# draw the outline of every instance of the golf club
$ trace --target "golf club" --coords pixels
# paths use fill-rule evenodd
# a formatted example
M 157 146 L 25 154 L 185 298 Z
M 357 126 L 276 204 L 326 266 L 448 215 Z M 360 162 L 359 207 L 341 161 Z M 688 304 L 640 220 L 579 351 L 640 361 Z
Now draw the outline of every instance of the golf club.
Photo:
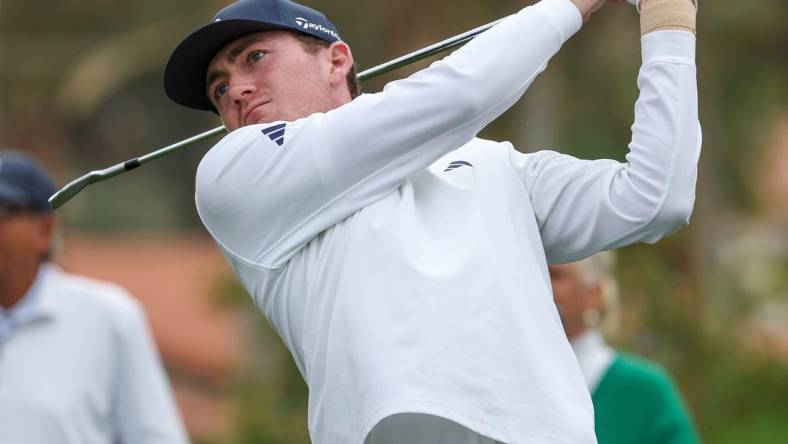
M 100 182 L 132 170 L 142 165 L 203 141 L 208 140 L 226 133 L 226 129 L 222 126 L 165 147 L 140 157 L 134 158 L 104 169 L 92 171 L 72 181 L 50 197 L 49 202 L 53 209 L 58 209 L 89 185 Z M 399 68 L 416 62 L 436 54 L 459 47 L 500 22 L 501 20 L 493 22 L 458 35 L 364 71 L 358 75 L 359 81 L 365 81 L 379 76 Z

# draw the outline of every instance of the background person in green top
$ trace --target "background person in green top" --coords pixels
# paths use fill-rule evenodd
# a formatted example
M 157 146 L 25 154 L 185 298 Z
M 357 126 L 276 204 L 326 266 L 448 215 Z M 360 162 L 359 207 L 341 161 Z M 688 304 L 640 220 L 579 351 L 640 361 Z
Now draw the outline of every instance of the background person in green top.
M 690 417 L 675 386 L 664 369 L 655 363 L 616 351 L 606 344 L 601 332 L 602 323 L 607 328 L 615 323 L 617 308 L 617 285 L 612 273 L 615 260 L 614 253 L 604 252 L 575 263 L 550 266 L 554 297 L 566 331 L 591 394 L 595 410 L 596 432 L 599 444 L 691 444 L 699 442 Z

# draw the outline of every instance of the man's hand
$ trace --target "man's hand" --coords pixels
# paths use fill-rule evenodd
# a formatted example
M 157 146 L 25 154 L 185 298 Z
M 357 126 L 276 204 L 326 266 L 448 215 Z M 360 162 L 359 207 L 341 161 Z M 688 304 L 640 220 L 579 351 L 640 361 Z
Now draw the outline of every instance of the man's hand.
M 619 3 L 625 0 L 571 0 L 573 4 L 577 7 L 581 14 L 584 22 L 588 20 L 592 14 L 598 10 L 607 3 Z

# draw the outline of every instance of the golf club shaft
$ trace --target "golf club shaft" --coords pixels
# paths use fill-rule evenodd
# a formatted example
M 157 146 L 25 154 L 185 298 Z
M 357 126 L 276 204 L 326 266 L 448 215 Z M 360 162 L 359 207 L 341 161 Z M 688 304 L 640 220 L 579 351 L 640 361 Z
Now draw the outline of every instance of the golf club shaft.
M 201 142 L 212 139 L 228 132 L 221 126 L 139 157 L 131 159 L 104 169 L 92 171 L 72 181 L 50 197 L 49 202 L 53 209 L 57 209 L 66 203 L 88 185 L 100 182 L 124 173 L 152 161 Z M 382 75 L 404 66 L 411 64 L 439 53 L 459 47 L 500 22 L 499 20 L 429 46 L 422 49 L 361 72 L 358 76 L 358 80 L 362 82 Z
M 466 43 L 497 24 L 502 20 L 498 20 L 445 40 L 377 66 L 364 71 L 358 75 L 358 79 L 362 82 L 369 79 L 374 78 L 399 68 L 416 62 L 436 54 L 444 52 L 458 47 Z

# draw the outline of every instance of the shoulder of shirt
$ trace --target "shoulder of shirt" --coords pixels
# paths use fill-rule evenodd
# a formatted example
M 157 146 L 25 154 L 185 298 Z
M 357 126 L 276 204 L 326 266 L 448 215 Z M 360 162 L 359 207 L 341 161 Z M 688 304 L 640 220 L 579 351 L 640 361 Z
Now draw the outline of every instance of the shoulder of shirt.
M 284 149 L 294 134 L 304 127 L 318 121 L 319 113 L 309 117 L 292 122 L 279 121 L 265 124 L 255 124 L 239 128 L 227 134 L 205 154 L 199 164 L 197 171 L 197 180 L 215 178 L 220 175 L 231 159 L 235 158 L 238 153 L 252 144 L 261 149 L 265 147 L 271 150 Z
M 440 162 L 445 163 L 448 159 L 455 160 L 459 157 L 476 165 L 498 165 L 507 167 L 511 167 L 512 159 L 516 156 L 526 156 L 521 158 L 530 160 L 532 155 L 522 153 L 517 151 L 511 142 L 505 141 L 497 141 L 479 138 L 474 138 L 463 146 L 441 158 Z
M 495 148 L 502 149 L 508 149 L 512 147 L 511 143 L 507 142 L 496 141 L 477 137 L 472 139 L 459 149 L 466 149 L 470 150 Z
M 325 113 L 316 113 L 307 117 L 290 122 L 288 121 L 277 121 L 269 123 L 248 125 L 237 129 L 227 134 L 215 145 L 211 151 L 227 149 L 233 146 L 242 145 L 251 141 L 258 142 L 269 146 L 273 148 L 280 147 L 286 144 L 292 137 L 281 137 L 284 136 L 291 136 L 302 129 L 318 125 Z
M 496 156 L 507 156 L 514 149 L 511 143 L 507 142 L 502 142 L 479 138 L 472 139 L 464 145 L 448 154 L 447 156 L 466 155 L 481 158 Z
M 274 142 L 267 138 L 263 137 L 263 130 L 275 124 L 270 125 L 251 125 L 237 129 L 227 134 L 214 145 L 203 157 L 200 163 L 198 170 L 206 166 L 212 166 L 214 161 L 220 160 L 250 142 L 257 141 L 264 144 L 267 142 L 274 146 Z
M 99 311 L 107 316 L 114 317 L 118 320 L 131 317 L 144 316 L 142 308 L 138 301 L 131 297 L 127 291 L 120 286 L 116 284 L 80 275 L 69 273 L 57 268 L 52 268 L 53 278 L 53 291 L 58 293 L 54 296 L 62 299 L 63 304 L 84 312 Z

